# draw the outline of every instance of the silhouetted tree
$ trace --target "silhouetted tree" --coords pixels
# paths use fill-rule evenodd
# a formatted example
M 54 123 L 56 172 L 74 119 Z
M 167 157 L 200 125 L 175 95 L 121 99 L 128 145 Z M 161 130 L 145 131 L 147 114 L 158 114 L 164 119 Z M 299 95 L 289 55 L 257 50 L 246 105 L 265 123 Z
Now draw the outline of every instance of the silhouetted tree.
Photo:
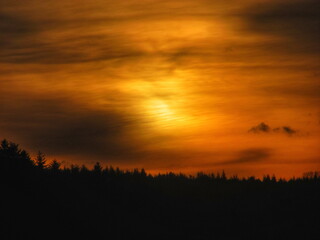
M 61 163 L 54 159 L 50 164 L 49 163 L 48 169 L 56 173 L 59 172 L 61 165 Z
M 141 171 L 141 173 L 140 173 L 142 177 L 146 177 L 147 175 L 144 168 L 142 168 Z
M 41 170 L 45 169 L 47 167 L 46 164 L 46 160 L 47 162 L 45 155 L 46 154 L 44 154 L 40 151 L 38 151 L 35 161 L 35 165 Z
M 82 174 L 86 174 L 90 171 L 89 170 L 85 165 L 82 165 L 80 169 L 80 171 Z
M 0 148 L 0 165 L 2 169 L 8 173 L 7 171 L 18 172 L 19 172 L 19 174 L 23 172 L 28 172 L 33 169 L 34 165 L 28 153 L 24 150 L 19 149 L 19 145 L 12 142 L 9 142 L 5 139 L 1 141 Z
M 71 164 L 70 169 L 72 174 L 79 174 L 80 172 L 80 167 L 76 164 Z
M 247 178 L 247 181 L 250 182 L 254 183 L 256 180 L 257 179 L 253 176 L 251 176 Z
M 225 181 L 226 179 L 227 181 L 227 178 L 224 170 L 223 169 L 221 176 L 221 180 Z
M 108 170 L 108 173 L 110 176 L 114 176 L 115 175 L 115 171 L 113 167 L 114 166 L 110 166 Z
M 269 183 L 271 180 L 270 175 L 266 174 L 268 175 L 263 176 L 263 182 Z
M 219 180 L 221 179 L 221 176 L 219 172 L 216 174 L 216 179 Z
M 98 175 L 101 175 L 102 171 L 102 168 L 99 162 L 96 162 L 95 166 L 94 164 L 93 172 Z

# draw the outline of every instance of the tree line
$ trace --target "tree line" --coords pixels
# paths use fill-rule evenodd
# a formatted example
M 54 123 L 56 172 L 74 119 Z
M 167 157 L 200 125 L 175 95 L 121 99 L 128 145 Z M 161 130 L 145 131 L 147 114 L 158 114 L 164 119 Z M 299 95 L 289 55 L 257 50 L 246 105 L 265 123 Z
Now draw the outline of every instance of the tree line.
M 164 174 L 160 174 L 155 175 L 147 174 L 144 168 L 140 169 L 136 168 L 132 170 L 123 170 L 118 168 L 120 167 L 107 166 L 103 168 L 99 162 L 96 163 L 91 170 L 85 165 L 72 164 L 68 167 L 61 165 L 63 164 L 55 159 L 50 162 L 48 162 L 44 153 L 39 151 L 34 159 L 32 159 L 27 151 L 19 148 L 19 145 L 5 139 L 1 141 L 0 148 L 0 155 L 2 171 L 11 174 L 16 173 L 20 174 L 32 172 L 54 175 L 88 175 L 102 177 L 131 177 L 129 176 L 150 179 L 181 179 L 206 182 L 214 181 L 221 182 L 234 182 L 239 181 L 246 182 L 278 183 L 300 181 L 319 181 L 320 175 L 318 171 L 312 171 L 304 173 L 302 177 L 294 177 L 288 180 L 282 178 L 278 178 L 274 175 L 266 175 L 261 179 L 257 178 L 254 176 L 244 177 L 240 178 L 236 175 L 228 177 L 224 171 L 215 173 L 211 173 L 207 174 L 203 172 L 199 172 L 195 175 L 188 175 L 181 173 L 175 174 L 177 173 L 169 172 Z
M 0 187 L 1 191 L 0 208 L 2 222 L 0 234 L 1 239 L 121 239 L 190 239 L 194 240 L 215 239 L 315 239 L 319 236 L 320 188 L 319 173 L 315 171 L 306 173 L 301 177 L 289 179 L 283 179 L 267 175 L 260 179 L 253 176 L 242 178 L 235 176 L 229 176 L 224 172 L 207 174 L 200 172 L 195 175 L 186 175 L 181 173 L 149 174 L 143 169 L 124 170 L 110 166 L 104 167 L 98 162 L 90 169 L 85 166 L 72 165 L 68 167 L 64 166 L 58 160 L 48 161 L 41 151 L 33 158 L 17 144 L 4 140 L 0 144 Z

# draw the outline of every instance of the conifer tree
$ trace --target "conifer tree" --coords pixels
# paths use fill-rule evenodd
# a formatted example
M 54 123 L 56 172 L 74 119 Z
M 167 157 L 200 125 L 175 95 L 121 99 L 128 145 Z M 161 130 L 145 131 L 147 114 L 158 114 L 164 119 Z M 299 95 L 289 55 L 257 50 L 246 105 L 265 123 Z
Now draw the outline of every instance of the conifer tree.
M 46 159 L 45 154 L 44 154 L 40 151 L 39 151 L 36 157 L 35 161 L 35 165 L 41 170 L 45 169 L 46 167 Z

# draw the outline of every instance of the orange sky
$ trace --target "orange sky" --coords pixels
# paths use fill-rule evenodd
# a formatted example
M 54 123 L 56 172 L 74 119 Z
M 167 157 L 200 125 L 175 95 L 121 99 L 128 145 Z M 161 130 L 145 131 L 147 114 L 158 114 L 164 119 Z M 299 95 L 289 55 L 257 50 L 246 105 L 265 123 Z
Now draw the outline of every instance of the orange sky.
M 38 0 L 23 1 L 0 0 L 0 137 L 17 142 L 32 153 L 40 149 L 51 159 L 56 158 L 66 164 L 86 164 L 90 166 L 97 161 L 125 168 L 142 167 L 151 172 L 180 171 L 190 173 L 201 170 L 207 172 L 225 170 L 228 175 L 237 174 L 241 176 L 271 174 L 287 177 L 300 175 L 306 171 L 320 170 L 320 71 L 320 33 L 319 0 L 276 1 L 230 0 L 178 0 L 174 1 L 148 0 L 115 1 L 107 0 L 76 1 Z

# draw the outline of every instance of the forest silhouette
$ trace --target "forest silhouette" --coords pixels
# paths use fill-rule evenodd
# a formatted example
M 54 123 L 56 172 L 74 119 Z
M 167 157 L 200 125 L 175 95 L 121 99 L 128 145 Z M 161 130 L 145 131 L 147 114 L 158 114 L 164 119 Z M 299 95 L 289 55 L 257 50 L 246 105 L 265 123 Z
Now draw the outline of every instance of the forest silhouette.
M 171 173 L 150 175 L 144 169 L 124 170 L 110 166 L 104 168 L 97 162 L 91 170 L 84 166 L 73 165 L 64 168 L 57 159 L 49 162 L 43 153 L 39 151 L 34 160 L 25 150 L 20 149 L 18 144 L 3 140 L 0 145 L 1 187 L 2 239 L 152 239 L 295 239 L 319 239 L 320 229 L 319 207 L 320 199 L 320 176 L 318 172 L 309 172 L 300 177 L 289 179 L 283 179 L 268 175 L 260 179 L 253 176 L 242 178 L 235 176 L 227 177 L 225 173 L 207 174 L 200 172 L 195 176 Z

